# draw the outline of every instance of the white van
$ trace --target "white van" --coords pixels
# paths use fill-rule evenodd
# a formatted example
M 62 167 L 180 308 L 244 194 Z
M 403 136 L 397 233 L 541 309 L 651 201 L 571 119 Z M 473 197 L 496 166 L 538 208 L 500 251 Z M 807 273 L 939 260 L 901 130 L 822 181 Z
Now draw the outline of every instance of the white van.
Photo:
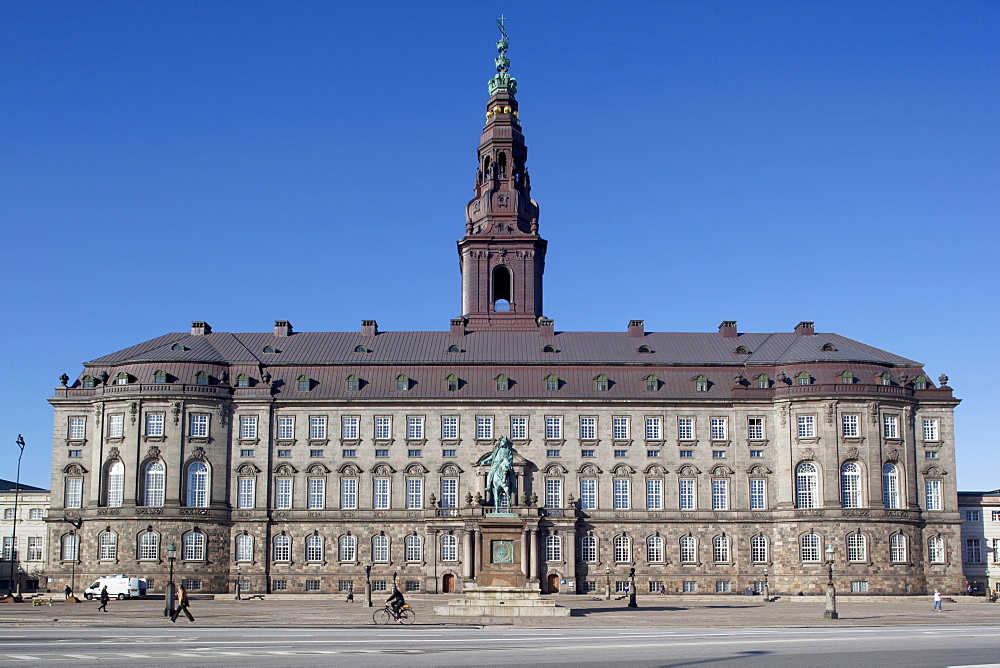
M 101 577 L 97 580 L 84 591 L 84 597 L 88 600 L 98 598 L 103 587 L 107 586 L 109 596 L 121 600 L 128 598 L 145 598 L 147 594 L 147 580 L 143 578 L 132 578 L 122 574 Z

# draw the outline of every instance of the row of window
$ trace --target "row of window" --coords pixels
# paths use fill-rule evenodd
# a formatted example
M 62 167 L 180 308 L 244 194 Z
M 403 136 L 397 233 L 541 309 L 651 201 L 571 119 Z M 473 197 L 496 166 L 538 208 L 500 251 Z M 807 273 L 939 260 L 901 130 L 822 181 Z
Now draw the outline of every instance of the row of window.
M 983 518 L 982 510 L 978 509 L 973 510 L 964 510 L 963 514 L 965 522 L 981 522 Z M 991 513 L 991 521 L 996 522 L 1000 522 L 1000 510 L 993 510 Z
M 985 563 L 983 544 L 989 545 L 988 539 L 972 538 L 966 539 L 966 551 L 964 557 L 965 563 L 976 564 Z M 992 563 L 996 564 L 1000 564 L 1000 539 L 992 539 L 992 548 L 987 547 L 986 551 L 992 551 Z
M 45 518 L 46 512 L 44 508 L 30 508 L 28 511 L 28 520 L 40 520 Z M 11 520 L 15 519 L 15 510 L 12 506 L 11 508 L 5 508 L 3 514 L 3 520 Z
M 815 462 L 808 461 L 798 464 L 795 471 L 795 502 L 797 508 L 817 508 L 821 506 L 818 466 Z M 853 460 L 842 464 L 840 475 L 841 505 L 845 508 L 864 507 L 864 491 L 866 487 L 863 482 L 861 465 Z M 882 503 L 884 508 L 895 509 L 903 507 L 903 488 L 900 484 L 900 466 L 892 462 L 882 465 Z M 942 510 L 942 480 L 928 477 L 925 481 L 924 509 L 929 510 Z
M 27 561 L 42 561 L 44 553 L 44 538 L 40 536 L 32 536 L 26 537 L 27 550 L 25 555 L 21 555 L 19 550 L 15 550 L 14 537 L 10 536 L 2 537 L 2 548 L 0 548 L 0 560 L 5 561 L 11 561 L 14 556 L 16 561 L 25 556 Z M 18 543 L 26 539 L 20 538 Z

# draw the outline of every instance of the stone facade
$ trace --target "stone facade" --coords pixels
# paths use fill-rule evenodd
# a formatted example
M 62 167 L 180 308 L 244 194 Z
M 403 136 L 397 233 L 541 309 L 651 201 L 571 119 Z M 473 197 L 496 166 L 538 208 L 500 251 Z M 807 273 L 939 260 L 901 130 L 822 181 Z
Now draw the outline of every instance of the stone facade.
M 519 564 L 526 583 L 543 591 L 600 591 L 611 580 L 619 588 L 633 567 L 640 590 L 740 592 L 769 580 L 771 593 L 819 592 L 830 546 L 839 590 L 890 594 L 953 591 L 962 585 L 958 511 L 955 486 L 954 397 L 945 377 L 933 384 L 919 363 L 800 322 L 791 333 L 746 334 L 726 320 L 715 333 L 648 333 L 639 319 L 620 332 L 561 333 L 541 313 L 545 242 L 540 235 L 512 82 L 505 69 L 495 78 L 477 158 L 476 184 L 459 249 L 465 312 L 441 332 L 380 332 L 374 320 L 363 321 L 359 332 L 295 333 L 288 321 L 276 321 L 273 333 L 217 334 L 204 322 L 89 362 L 75 381 L 66 376 L 54 395 L 53 506 L 48 532 L 55 573 L 66 579 L 72 567 L 88 576 L 122 572 L 154 578 L 154 591 L 169 573 L 167 545 L 176 544 L 176 574 L 197 590 L 228 591 L 238 578 L 250 592 L 362 590 L 367 564 L 378 589 L 395 580 L 412 591 L 451 592 L 473 583 L 491 557 L 480 528 L 488 510 L 482 461 L 503 435 L 514 441 L 517 490 L 509 506 L 521 528 Z

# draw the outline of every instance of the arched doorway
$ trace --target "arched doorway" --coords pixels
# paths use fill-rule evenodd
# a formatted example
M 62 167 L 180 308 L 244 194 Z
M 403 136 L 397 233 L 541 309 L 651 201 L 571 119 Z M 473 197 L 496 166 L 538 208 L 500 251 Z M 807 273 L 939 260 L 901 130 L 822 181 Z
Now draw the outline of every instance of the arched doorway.
M 455 589 L 455 576 L 452 574 L 445 574 L 442 578 L 442 593 L 454 593 Z
M 547 589 L 548 593 L 559 593 L 560 575 L 552 573 L 547 576 Z

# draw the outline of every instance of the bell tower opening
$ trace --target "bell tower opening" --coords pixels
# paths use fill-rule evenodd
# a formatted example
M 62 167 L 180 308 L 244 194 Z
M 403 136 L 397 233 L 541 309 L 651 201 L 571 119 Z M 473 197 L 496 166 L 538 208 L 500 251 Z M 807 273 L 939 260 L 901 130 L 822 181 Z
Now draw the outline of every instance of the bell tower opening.
M 503 265 L 497 265 L 492 272 L 492 288 L 491 292 L 493 300 L 493 310 L 496 312 L 509 312 L 511 309 L 511 274 L 509 269 Z

